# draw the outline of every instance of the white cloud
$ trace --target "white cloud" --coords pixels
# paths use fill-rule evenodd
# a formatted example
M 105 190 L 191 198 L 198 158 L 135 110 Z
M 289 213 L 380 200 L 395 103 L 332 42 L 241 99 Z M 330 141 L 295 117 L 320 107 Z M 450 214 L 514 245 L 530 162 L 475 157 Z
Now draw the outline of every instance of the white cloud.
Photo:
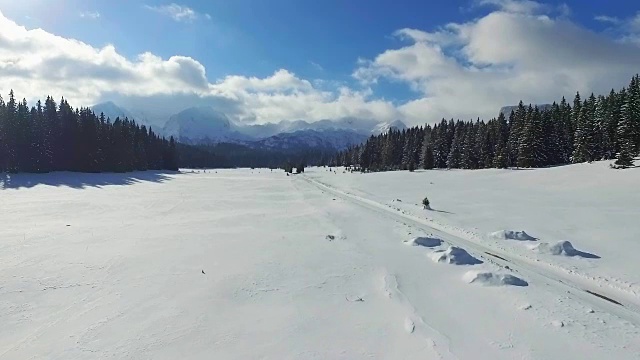
M 638 12 L 634 15 L 624 19 L 603 15 L 596 16 L 594 19 L 603 23 L 609 24 L 609 31 L 614 33 L 618 37 L 621 42 L 626 42 L 635 43 L 640 45 L 640 12 Z
M 178 22 L 190 22 L 198 18 L 199 14 L 191 8 L 174 3 L 160 6 L 155 6 L 145 5 L 145 8 L 159 13 L 170 17 L 174 20 Z M 206 14 L 205 17 L 209 18 Z
M 371 118 L 382 121 L 400 119 L 412 124 L 437 121 L 442 118 L 492 118 L 501 106 L 515 104 L 520 100 L 536 103 L 550 102 L 565 96 L 571 98 L 576 91 L 601 93 L 626 85 L 631 76 L 640 71 L 640 47 L 627 42 L 623 43 L 580 27 L 566 18 L 534 13 L 499 10 L 465 23 L 451 23 L 431 32 L 414 29 L 399 29 L 394 35 L 402 41 L 399 47 L 382 51 L 372 59 L 359 59 L 352 75 L 362 83 L 358 90 L 328 79 L 303 79 L 287 69 L 280 69 L 265 77 L 231 75 L 212 81 L 207 78 L 205 67 L 193 58 L 181 56 L 162 58 L 148 52 L 133 58 L 122 56 L 112 44 L 99 48 L 76 40 L 57 36 L 40 29 L 28 30 L 0 14 L 0 93 L 6 95 L 12 87 L 18 96 L 33 100 L 51 95 L 58 99 L 63 96 L 75 106 L 88 106 L 103 100 L 113 100 L 122 105 L 170 115 L 189 106 L 210 104 L 235 120 L 260 123 L 302 119 L 311 121 L 347 117 Z M 375 95 L 375 84 L 381 79 L 403 83 L 415 90 L 416 98 L 398 106 Z M 621 20 L 633 27 L 635 19 Z
M 367 85 L 384 78 L 404 82 L 420 93 L 419 98 L 399 106 L 399 110 L 410 123 L 432 122 L 443 118 L 493 118 L 501 106 L 516 104 L 521 99 L 526 102 L 543 103 L 559 100 L 563 96 L 572 97 L 576 91 L 601 93 L 627 84 L 631 76 L 640 71 L 640 48 L 629 44 L 621 44 L 579 26 L 562 17 L 555 19 L 545 15 L 531 14 L 532 6 L 512 8 L 508 11 L 497 11 L 467 23 L 449 24 L 436 32 L 426 32 L 414 29 L 403 29 L 396 32 L 397 36 L 410 41 L 409 45 L 396 49 L 386 50 L 371 60 L 362 60 L 352 75 Z
M 63 95 L 73 106 L 88 106 L 104 100 L 113 100 L 144 109 L 162 109 L 170 115 L 189 106 L 209 104 L 217 107 L 232 119 L 262 123 L 302 119 L 315 120 L 353 116 L 389 120 L 395 119 L 399 114 L 392 104 L 382 100 L 373 100 L 371 91 L 367 89 L 360 91 L 344 88 L 325 90 L 326 86 L 317 86 L 285 69 L 276 70 L 272 75 L 263 78 L 237 75 L 230 75 L 213 82 L 208 81 L 204 66 L 192 58 L 174 55 L 166 60 L 151 53 L 144 53 L 132 59 L 121 56 L 113 45 L 96 48 L 82 42 L 57 36 L 40 29 L 29 30 L 6 18 L 0 12 L 0 93 L 6 95 L 12 87 L 17 95 L 31 100 L 42 99 L 50 94 L 59 100 Z
M 96 11 L 83 11 L 85 12 L 80 12 L 79 15 L 81 18 L 94 19 L 94 20 L 100 18 L 100 13 Z
M 604 15 L 598 15 L 600 16 L 595 16 L 594 19 L 596 20 L 604 23 L 619 24 L 621 23 L 621 20 L 615 17 L 608 16 Z
M 315 69 L 321 71 L 325 70 L 324 69 L 321 65 L 313 61 L 309 61 L 309 64 Z

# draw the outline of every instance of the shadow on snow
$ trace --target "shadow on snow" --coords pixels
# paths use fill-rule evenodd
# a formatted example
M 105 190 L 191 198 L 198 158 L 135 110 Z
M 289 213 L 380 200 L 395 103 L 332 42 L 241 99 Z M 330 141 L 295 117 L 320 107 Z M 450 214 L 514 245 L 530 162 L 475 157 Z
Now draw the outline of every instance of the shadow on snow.
M 39 185 L 44 185 L 60 187 L 68 187 L 78 189 L 83 189 L 89 187 L 95 187 L 99 188 L 105 186 L 113 185 L 117 186 L 130 185 L 143 182 L 150 182 L 161 183 L 172 179 L 167 175 L 180 174 L 180 172 L 174 171 L 164 171 L 150 170 L 125 173 L 91 173 L 69 172 L 55 172 L 43 174 L 25 173 L 12 174 L 0 173 L 0 190 L 7 189 L 11 189 L 30 188 Z

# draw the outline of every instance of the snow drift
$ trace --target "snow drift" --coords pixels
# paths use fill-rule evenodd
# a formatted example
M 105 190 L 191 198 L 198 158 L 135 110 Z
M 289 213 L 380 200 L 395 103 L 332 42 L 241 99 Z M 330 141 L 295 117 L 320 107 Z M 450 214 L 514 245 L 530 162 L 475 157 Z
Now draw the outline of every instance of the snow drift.
M 499 239 L 512 240 L 529 241 L 533 241 L 537 240 L 536 238 L 531 236 L 524 231 L 502 230 L 495 232 L 490 234 L 491 237 Z
M 540 243 L 530 248 L 534 251 L 543 254 L 558 255 L 562 255 L 571 257 L 578 256 L 576 257 L 595 258 L 599 258 L 599 256 L 589 253 L 577 250 L 574 247 L 570 241 L 562 241 L 555 243 Z
M 441 239 L 433 237 L 417 237 L 410 240 L 405 241 L 405 244 L 412 246 L 434 247 L 440 246 L 443 242 Z
M 470 271 L 464 274 L 463 279 L 469 283 L 477 283 L 488 286 L 505 286 L 509 285 L 514 286 L 528 286 L 528 283 L 524 280 L 515 276 L 508 274 L 503 274 L 487 271 Z
M 436 251 L 430 255 L 433 261 L 437 262 L 441 262 L 450 264 L 461 265 L 471 265 L 480 264 L 483 262 L 469 254 L 467 251 L 461 248 L 453 246 L 451 246 L 446 250 L 440 250 Z

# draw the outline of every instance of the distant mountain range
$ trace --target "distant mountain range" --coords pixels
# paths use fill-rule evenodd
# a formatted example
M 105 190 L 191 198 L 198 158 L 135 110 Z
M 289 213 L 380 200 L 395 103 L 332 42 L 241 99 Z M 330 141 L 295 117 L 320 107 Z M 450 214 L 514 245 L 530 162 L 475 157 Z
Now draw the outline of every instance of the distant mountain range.
M 505 115 L 507 119 L 512 111 L 516 111 L 518 107 L 518 105 L 513 105 L 511 106 L 505 106 L 501 108 L 499 114 L 501 113 Z M 537 106 L 540 111 L 546 110 L 551 108 L 553 104 L 532 104 L 533 107 Z M 530 105 L 525 105 L 526 108 Z
M 379 122 L 368 119 L 346 118 L 335 120 L 322 120 L 314 122 L 309 122 L 301 120 L 254 125 L 238 124 L 229 119 L 224 113 L 220 112 L 209 106 L 197 107 L 191 107 L 169 117 L 163 127 L 155 125 L 140 111 L 131 111 L 118 106 L 112 102 L 105 102 L 91 107 L 96 114 L 102 113 L 113 120 L 117 117 L 133 119 L 139 124 L 150 127 L 156 132 L 168 137 L 172 136 L 181 142 L 188 144 L 202 144 L 233 143 L 242 144 L 255 148 L 261 148 L 279 150 L 307 149 L 340 150 L 364 142 L 370 136 L 386 132 L 392 129 L 402 130 L 407 128 L 403 122 L 398 120 L 391 122 Z

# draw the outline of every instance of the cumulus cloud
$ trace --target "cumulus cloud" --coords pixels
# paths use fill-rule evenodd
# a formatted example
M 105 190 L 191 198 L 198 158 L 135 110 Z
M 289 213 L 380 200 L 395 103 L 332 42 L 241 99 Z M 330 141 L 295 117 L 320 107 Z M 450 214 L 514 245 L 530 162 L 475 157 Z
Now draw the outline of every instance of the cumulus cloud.
M 444 117 L 474 118 L 479 116 L 485 118 L 495 117 L 500 106 L 516 104 L 521 99 L 527 102 L 544 103 L 557 100 L 564 96 L 572 97 L 575 91 L 601 93 L 626 84 L 632 75 L 640 71 L 640 48 L 629 44 L 623 44 L 574 24 L 562 16 L 557 18 L 537 13 L 542 10 L 530 1 L 487 0 L 482 3 L 502 4 L 503 9 L 465 23 L 451 23 L 431 33 L 415 29 L 403 29 L 396 32 L 397 36 L 409 42 L 407 46 L 387 50 L 370 60 L 362 60 L 352 76 L 366 84 L 374 83 L 382 78 L 405 82 L 419 93 L 419 97 L 399 106 L 399 110 L 410 123 L 432 122 Z
M 234 120 L 264 123 L 298 119 L 315 120 L 352 116 L 389 120 L 395 119 L 399 114 L 392 104 L 381 100 L 374 100 L 370 89 L 358 91 L 343 87 L 337 90 L 325 90 L 285 69 L 276 70 L 272 75 L 263 78 L 237 75 L 230 75 L 213 82 L 208 81 L 204 65 L 189 57 L 175 56 L 165 59 L 148 52 L 131 59 L 122 56 L 113 45 L 97 48 L 82 42 L 57 36 L 40 29 L 29 30 L 6 18 L 0 12 L 0 91 L 5 95 L 12 87 L 18 96 L 34 100 L 50 95 L 58 99 L 63 96 L 76 106 L 88 106 L 104 100 L 115 100 L 123 104 L 142 109 L 162 109 L 170 115 L 189 106 L 200 105 L 214 105 Z
M 40 29 L 28 30 L 0 14 L 0 77 L 3 87 L 13 87 L 18 94 L 35 98 L 40 98 L 48 94 L 67 97 L 83 105 L 87 105 L 103 92 L 116 91 L 126 94 L 150 95 L 179 91 L 186 91 L 198 94 L 206 93 L 209 89 L 204 67 L 197 61 L 189 57 L 175 56 L 165 60 L 150 53 L 141 54 L 136 59 L 130 60 L 119 54 L 111 44 L 98 49 L 82 42 L 57 36 Z
M 196 19 L 199 14 L 191 8 L 174 3 L 160 6 L 156 6 L 144 5 L 147 9 L 170 17 L 174 20 L 178 22 L 190 22 Z M 208 20 L 211 17 L 206 14 L 205 16 Z
M 95 47 L 77 40 L 60 37 L 40 29 L 29 30 L 0 14 L 0 93 L 6 94 L 12 87 L 18 96 L 33 100 L 51 95 L 58 99 L 63 96 L 76 106 L 89 106 L 101 101 L 112 100 L 125 107 L 153 112 L 158 116 L 168 116 L 190 106 L 211 105 L 237 122 L 260 123 L 302 119 L 310 121 L 351 117 L 386 121 L 400 119 L 411 125 L 437 121 L 443 117 L 467 119 L 481 117 L 486 119 L 496 116 L 500 107 L 519 102 L 546 103 L 565 96 L 572 97 L 576 91 L 601 93 L 626 85 L 631 76 L 640 71 L 640 47 L 629 41 L 619 41 L 577 25 L 553 9 L 542 10 L 526 1 L 518 6 L 516 0 L 491 0 L 492 6 L 502 5 L 499 9 L 467 22 L 447 24 L 433 31 L 406 28 L 395 31 L 398 47 L 382 51 L 371 59 L 358 59 L 352 75 L 361 83 L 357 88 L 329 79 L 305 79 L 286 69 L 276 69 L 272 74 L 262 77 L 231 75 L 213 80 L 208 79 L 205 67 L 195 59 L 183 56 L 162 58 L 152 53 L 144 53 L 134 57 L 125 57 L 112 45 Z M 376 95 L 378 84 L 393 80 L 414 89 L 414 98 L 404 103 L 394 104 Z M 630 28 L 635 19 L 616 20 Z

